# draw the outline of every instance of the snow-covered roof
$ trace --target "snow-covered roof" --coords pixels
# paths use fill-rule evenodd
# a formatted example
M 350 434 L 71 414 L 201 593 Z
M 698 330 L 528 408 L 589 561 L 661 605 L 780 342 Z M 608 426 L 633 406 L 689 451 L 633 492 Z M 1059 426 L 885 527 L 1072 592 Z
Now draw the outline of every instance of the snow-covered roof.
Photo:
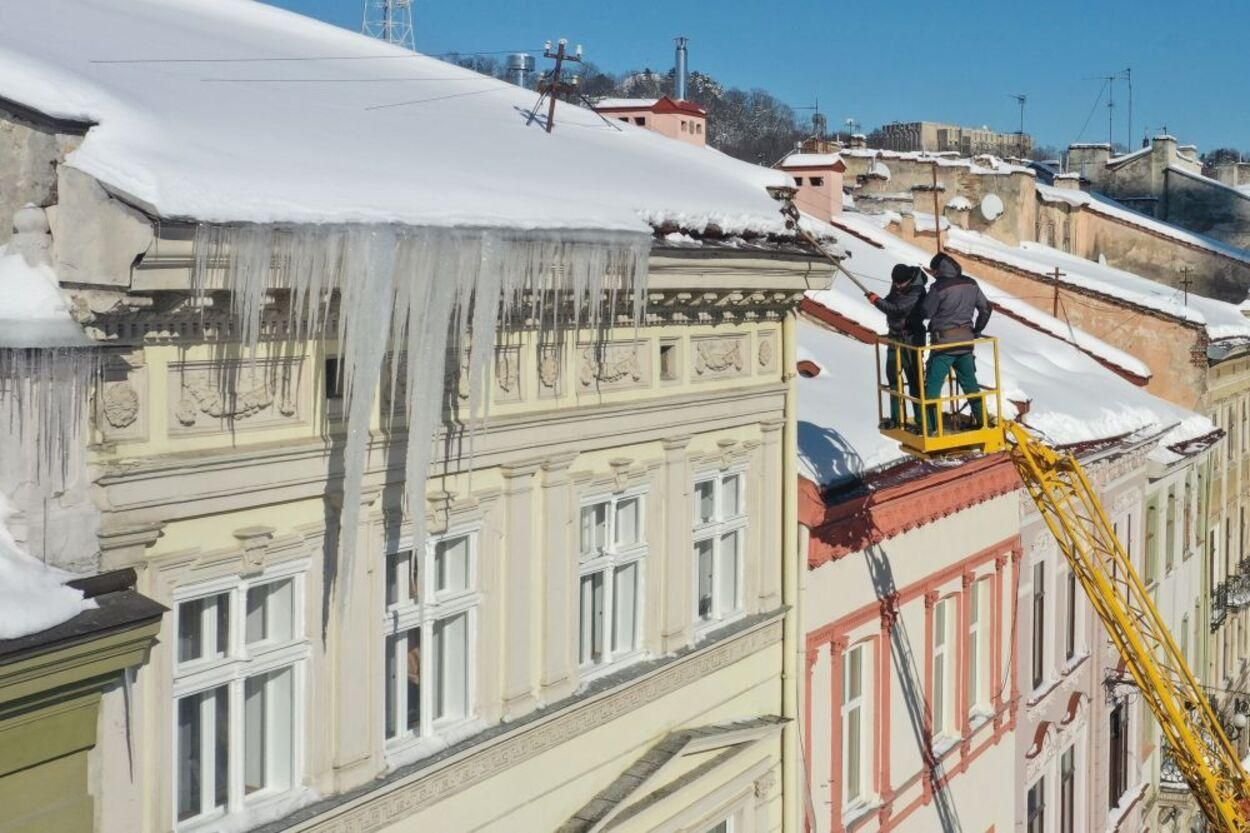
M 1040 278 L 1052 280 L 1055 268 L 1061 269 L 1060 283 L 1094 291 L 1204 327 L 1210 339 L 1250 338 L 1250 320 L 1245 317 L 1237 305 L 1193 293 L 1188 293 L 1188 304 L 1182 290 L 1143 277 L 1131 272 L 1075 256 L 1036 242 L 1024 241 L 1017 247 L 1010 246 L 978 232 L 955 228 L 946 237 L 945 244 L 951 250 L 998 260 L 1018 269 L 1034 273 Z
M 946 208 L 961 211 L 970 211 L 972 208 L 972 203 L 964 195 L 957 195 L 946 203 Z
M 598 99 L 594 103 L 596 108 L 609 109 L 651 109 L 657 102 L 659 98 L 618 98 L 607 97 Z
M 1152 146 L 1148 145 L 1133 152 L 1120 156 L 1108 158 L 1107 167 L 1116 167 L 1135 159 L 1149 155 L 1152 150 Z
M 935 163 L 940 167 L 965 168 L 971 173 L 981 175 L 1003 175 L 1015 173 L 1023 173 L 1035 177 L 1035 172 L 1029 167 L 1008 162 L 996 156 L 985 154 L 970 158 L 961 157 L 954 153 L 948 152 L 933 153 L 921 151 L 904 152 L 881 149 L 857 148 L 848 148 L 841 151 L 842 156 L 864 159 L 889 159 L 926 163 Z
M 787 184 L 782 173 L 738 161 L 718 152 L 605 119 L 586 108 L 558 102 L 554 133 L 543 130 L 544 113 L 527 125 L 536 97 L 532 91 L 252 0 L 50 0 L 6 5 L 0 33 L 0 96 L 51 117 L 88 122 L 93 126 L 67 161 L 135 204 L 160 217 L 218 222 L 351 222 L 445 226 L 648 231 L 647 222 L 665 216 L 713 223 L 727 230 L 782 231 L 781 218 L 763 186 Z
M 987 334 L 999 337 L 1006 415 L 1015 415 L 1011 401 L 1030 401 L 1026 422 L 1060 445 L 1109 439 L 1140 432 L 1145 435 L 1169 429 L 1162 442 L 1173 445 L 1215 430 L 1210 421 L 1148 393 L 1099 363 L 1114 360 L 1141 370 L 1145 368 L 1132 357 L 1029 306 L 1025 302 L 982 282 L 982 287 L 995 304 L 1028 319 L 1028 324 L 1001 313 L 992 318 Z M 906 458 L 895 442 L 877 432 L 875 348 L 806 320 L 799 326 L 799 348 L 826 369 L 819 376 L 799 379 L 799 454 L 804 474 L 824 486 Z M 852 255 L 844 264 L 870 288 L 885 294 L 894 263 L 925 264 L 932 255 L 889 234 L 867 219 L 845 212 L 837 220 L 854 232 L 840 238 Z M 846 279 L 838 279 L 831 289 L 808 293 L 809 299 L 876 332 L 885 333 L 885 319 Z M 983 379 L 993 378 L 993 355 L 986 350 L 978 353 L 978 370 Z M 1098 390 L 1099 397 L 1073 396 L 1073 390 Z
M 30 348 L 83 347 L 92 344 L 78 323 L 71 317 L 66 299 L 60 292 L 56 276 L 51 266 L 43 264 L 30 265 L 23 255 L 9 251 L 10 246 L 0 246 L 0 348 Z
M 1250 264 L 1250 251 L 1227 244 L 1213 238 L 1183 229 L 1130 209 L 1100 194 L 1073 189 L 1058 188 L 1045 185 L 1039 182 L 1036 187 L 1038 195 L 1045 202 L 1060 202 L 1088 208 L 1093 211 L 1187 244 L 1207 249 L 1221 255 Z
M 793 153 L 781 161 L 781 168 L 814 167 L 827 168 L 835 166 L 843 162 L 837 153 Z

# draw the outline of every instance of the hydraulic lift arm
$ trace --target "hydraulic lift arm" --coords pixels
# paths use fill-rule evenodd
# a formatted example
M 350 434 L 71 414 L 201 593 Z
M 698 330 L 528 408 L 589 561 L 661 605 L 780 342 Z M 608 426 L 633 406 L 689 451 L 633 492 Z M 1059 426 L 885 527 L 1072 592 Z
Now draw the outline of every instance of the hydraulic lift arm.
M 1250 781 L 1207 698 L 1195 678 L 1110 523 L 1099 498 L 1075 456 L 1046 446 L 1019 423 L 1005 422 L 1011 457 L 1024 483 L 1154 715 L 1179 767 L 1213 830 L 1223 833 L 1250 833 Z

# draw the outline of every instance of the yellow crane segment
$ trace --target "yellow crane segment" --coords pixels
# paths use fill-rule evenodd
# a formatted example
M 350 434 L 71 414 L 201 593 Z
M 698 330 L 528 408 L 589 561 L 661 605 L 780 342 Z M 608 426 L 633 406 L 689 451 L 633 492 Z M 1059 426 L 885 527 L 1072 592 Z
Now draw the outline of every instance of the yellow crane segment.
M 1180 769 L 1213 830 L 1223 833 L 1250 833 L 1250 780 L 1206 695 L 1188 665 L 1120 540 L 1080 462 L 1070 453 L 1050 447 L 1019 422 L 994 417 L 986 406 L 979 422 L 961 413 L 970 400 L 1001 403 L 996 340 L 985 338 L 966 346 L 994 342 L 995 385 L 976 393 L 955 392 L 953 380 L 946 381 L 946 395 L 928 400 L 923 392 L 909 393 L 905 373 L 897 372 L 894 385 L 878 384 L 883 434 L 900 440 L 908 453 L 927 458 L 958 451 L 1007 450 L 1023 482 L 1156 719 Z M 911 361 L 923 369 L 925 356 L 934 348 L 886 342 L 887 356 L 900 372 Z

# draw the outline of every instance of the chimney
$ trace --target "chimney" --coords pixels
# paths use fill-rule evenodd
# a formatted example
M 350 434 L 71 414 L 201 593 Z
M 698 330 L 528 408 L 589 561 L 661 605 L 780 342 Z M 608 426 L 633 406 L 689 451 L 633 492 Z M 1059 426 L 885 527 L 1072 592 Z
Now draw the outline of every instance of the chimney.
M 674 39 L 676 43 L 675 66 L 675 99 L 683 102 L 687 97 L 687 50 L 688 38 L 680 36 Z

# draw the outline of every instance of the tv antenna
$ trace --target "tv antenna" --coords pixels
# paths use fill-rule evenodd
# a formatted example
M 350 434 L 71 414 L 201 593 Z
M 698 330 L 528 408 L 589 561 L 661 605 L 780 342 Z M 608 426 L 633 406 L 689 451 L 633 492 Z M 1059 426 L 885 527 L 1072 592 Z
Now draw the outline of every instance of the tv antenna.
M 411 8 L 411 0 L 364 0 L 361 33 L 413 51 L 415 47 Z

